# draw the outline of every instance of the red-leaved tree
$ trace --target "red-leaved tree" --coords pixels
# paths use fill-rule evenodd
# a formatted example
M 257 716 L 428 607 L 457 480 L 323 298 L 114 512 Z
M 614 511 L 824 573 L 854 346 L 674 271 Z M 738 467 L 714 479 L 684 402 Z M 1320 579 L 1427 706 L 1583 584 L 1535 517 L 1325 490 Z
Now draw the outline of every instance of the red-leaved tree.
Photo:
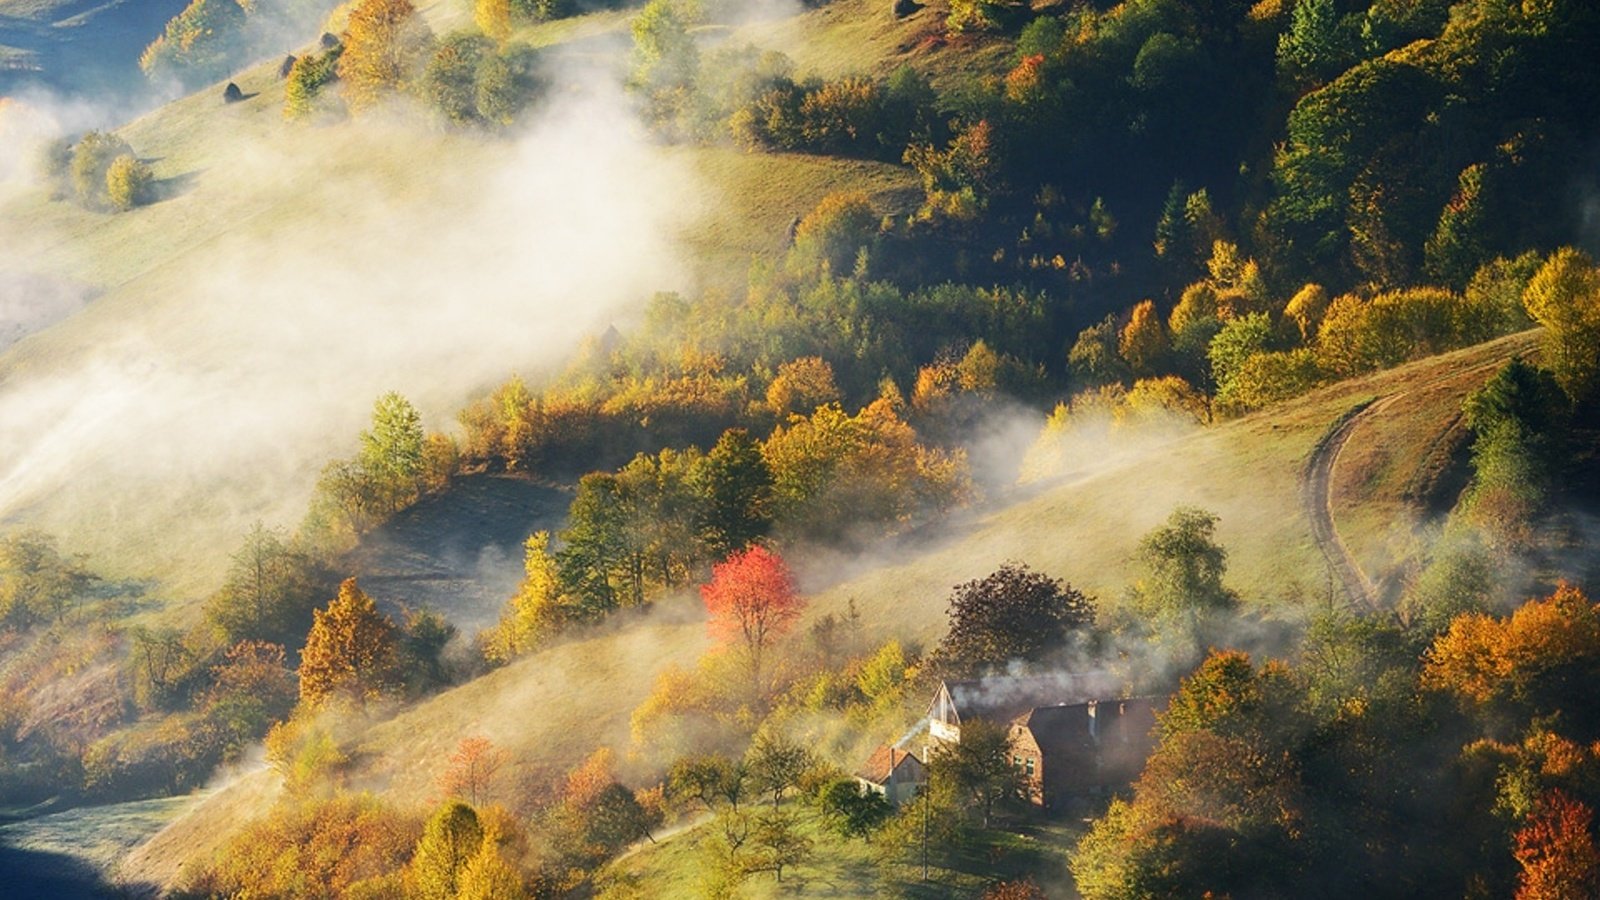
M 1515 900 L 1562 900 L 1566 898 L 1593 897 L 1600 893 L 1600 859 L 1590 829 L 1593 813 L 1587 806 L 1559 790 L 1552 790 L 1540 798 L 1527 823 L 1515 836 L 1515 857 L 1522 869 Z
M 794 623 L 803 608 L 803 601 L 796 592 L 791 574 L 780 556 L 762 546 L 753 546 L 713 566 L 711 581 L 700 589 L 710 617 L 711 635 L 724 646 L 742 644 L 750 660 L 752 683 L 759 689 L 761 685 L 762 657 L 765 649 Z

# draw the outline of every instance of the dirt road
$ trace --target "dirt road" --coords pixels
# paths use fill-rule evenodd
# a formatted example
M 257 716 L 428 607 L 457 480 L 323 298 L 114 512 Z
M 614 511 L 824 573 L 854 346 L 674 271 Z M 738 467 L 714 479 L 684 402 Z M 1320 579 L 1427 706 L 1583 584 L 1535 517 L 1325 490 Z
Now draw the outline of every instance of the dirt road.
M 1332 473 L 1340 453 L 1357 425 L 1363 420 L 1394 400 L 1397 394 L 1375 400 L 1366 401 L 1346 413 L 1313 449 L 1301 482 L 1302 500 L 1314 539 L 1350 604 L 1371 611 L 1378 611 L 1376 589 L 1340 539 L 1334 524 L 1331 507 Z

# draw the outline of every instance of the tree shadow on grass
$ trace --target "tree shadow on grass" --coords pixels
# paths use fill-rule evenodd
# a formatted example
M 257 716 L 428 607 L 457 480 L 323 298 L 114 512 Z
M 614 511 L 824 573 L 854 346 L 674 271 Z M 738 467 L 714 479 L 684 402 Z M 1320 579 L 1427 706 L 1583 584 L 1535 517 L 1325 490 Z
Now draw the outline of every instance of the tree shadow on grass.
M 10 900 L 82 900 L 139 895 L 137 889 L 116 886 L 106 882 L 94 868 L 77 858 L 63 854 L 18 848 L 0 843 L 0 893 Z
M 205 169 L 199 169 L 167 178 L 156 179 L 150 183 L 147 205 L 154 205 L 186 194 L 194 188 Z

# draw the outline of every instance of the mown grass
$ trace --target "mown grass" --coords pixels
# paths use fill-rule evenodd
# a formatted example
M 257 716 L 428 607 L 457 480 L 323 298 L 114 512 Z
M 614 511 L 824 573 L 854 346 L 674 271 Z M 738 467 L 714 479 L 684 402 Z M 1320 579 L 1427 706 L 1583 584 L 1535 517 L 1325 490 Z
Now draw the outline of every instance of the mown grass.
M 753 873 L 741 882 L 736 895 L 747 900 L 795 896 L 851 898 L 876 897 L 916 898 L 922 900 L 977 897 L 996 882 L 1027 877 L 1047 888 L 1051 897 L 1073 896 L 1065 866 L 1066 851 L 1077 838 L 1080 827 L 1072 823 L 1029 824 L 1014 830 L 978 831 L 968 844 L 946 853 L 935 847 L 930 854 L 927 880 L 923 879 L 918 846 L 908 845 L 889 853 L 882 835 L 871 840 L 844 838 L 827 828 L 815 809 L 791 798 L 783 807 L 796 817 L 799 831 L 812 842 L 809 860 L 785 869 L 781 883 L 771 872 Z M 717 826 L 708 822 L 657 844 L 644 844 L 607 867 L 597 879 L 600 898 L 698 898 L 706 896 L 707 876 L 715 867 L 705 848 Z M 753 804 L 750 812 L 759 816 L 765 809 Z

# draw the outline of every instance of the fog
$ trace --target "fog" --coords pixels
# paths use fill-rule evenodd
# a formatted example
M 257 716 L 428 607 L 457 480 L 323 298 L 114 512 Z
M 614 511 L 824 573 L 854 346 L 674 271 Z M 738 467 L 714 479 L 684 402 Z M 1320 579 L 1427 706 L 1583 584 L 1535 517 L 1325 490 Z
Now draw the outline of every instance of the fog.
M 518 372 L 536 371 L 569 356 L 576 343 L 642 303 L 656 290 L 688 287 L 689 269 L 675 242 L 701 205 L 695 175 L 649 142 L 614 77 L 566 62 L 548 77 L 570 87 L 549 97 L 507 147 L 481 147 L 489 138 L 459 137 L 462 151 L 493 166 L 470 170 L 421 152 L 389 181 L 321 153 L 321 136 L 230 146 L 226 177 L 277 203 L 269 218 L 222 229 L 172 270 L 113 286 L 66 330 L 54 329 L 0 357 L 0 520 L 41 519 L 45 525 L 86 525 L 95 550 L 186 509 L 233 542 L 253 517 L 291 526 L 303 508 L 315 471 L 330 457 L 349 453 L 377 395 L 396 389 L 418 403 L 431 426 L 444 426 L 469 396 Z M 57 237 L 0 209 L 0 270 L 8 287 L 0 333 L 24 331 L 27 314 L 61 292 L 59 277 L 35 271 L 28 246 L 51 245 Z M 338 147 L 376 150 L 403 146 L 418 124 L 402 113 L 399 119 L 352 123 Z M 31 137 L 70 128 L 71 106 L 26 115 Z M 217 169 L 200 169 L 192 192 L 162 202 L 194 206 L 228 201 L 206 190 Z M 184 555 L 170 543 L 186 538 L 179 533 L 150 534 L 141 552 Z M 30 151 L 9 142 L 3 170 L 16 182 Z M 159 205 L 96 223 L 107 230 L 155 213 Z M 448 150 L 458 146 L 430 135 L 420 145 Z

